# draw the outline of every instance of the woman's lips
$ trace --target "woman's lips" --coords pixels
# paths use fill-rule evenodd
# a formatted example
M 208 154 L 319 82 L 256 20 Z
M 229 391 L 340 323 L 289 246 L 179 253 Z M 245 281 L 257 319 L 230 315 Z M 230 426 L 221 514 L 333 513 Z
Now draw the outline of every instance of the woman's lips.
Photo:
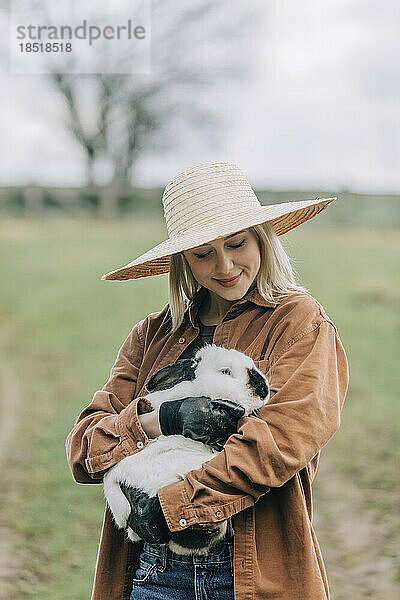
M 232 279 L 224 280 L 215 279 L 218 283 L 225 287 L 231 287 L 235 285 L 238 281 L 242 273 L 240 273 L 240 274 L 233 278 Z

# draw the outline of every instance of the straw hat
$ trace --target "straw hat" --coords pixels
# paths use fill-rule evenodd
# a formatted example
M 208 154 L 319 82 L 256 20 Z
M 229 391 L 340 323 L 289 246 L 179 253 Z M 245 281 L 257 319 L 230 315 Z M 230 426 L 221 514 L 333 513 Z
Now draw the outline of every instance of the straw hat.
M 103 275 L 102 279 L 119 280 L 132 279 L 169 272 L 169 259 L 170 255 L 195 247 L 213 240 L 267 221 L 270 222 L 276 234 L 280 236 L 316 215 L 328 206 L 335 198 L 309 200 L 283 203 L 275 205 L 261 205 L 248 181 L 240 169 L 233 162 L 206 162 L 191 168 L 177 175 L 165 188 L 162 199 L 169 238 L 123 267 Z

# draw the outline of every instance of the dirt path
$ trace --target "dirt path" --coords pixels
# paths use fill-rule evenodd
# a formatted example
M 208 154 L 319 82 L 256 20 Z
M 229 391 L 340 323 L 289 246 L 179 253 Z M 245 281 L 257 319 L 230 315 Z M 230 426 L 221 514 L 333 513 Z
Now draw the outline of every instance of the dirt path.
M 0 355 L 0 462 L 0 467 L 2 474 L 2 485 L 0 491 L 0 600 L 9 600 L 13 597 L 11 591 L 18 572 L 18 563 L 15 550 L 17 539 L 7 525 L 2 507 L 12 499 L 14 480 L 7 466 L 7 459 L 9 450 L 17 430 L 19 410 L 22 405 L 22 392 L 13 374 L 5 365 L 4 356 Z
M 389 600 L 400 597 L 400 583 L 396 578 L 396 548 L 391 532 L 378 525 L 372 512 L 365 509 L 364 493 L 350 480 L 333 469 L 327 457 L 322 454 L 320 465 L 314 485 L 314 492 L 316 513 L 314 519 L 314 525 L 321 547 L 325 561 L 333 600 L 356 600 L 368 598 L 375 600 Z

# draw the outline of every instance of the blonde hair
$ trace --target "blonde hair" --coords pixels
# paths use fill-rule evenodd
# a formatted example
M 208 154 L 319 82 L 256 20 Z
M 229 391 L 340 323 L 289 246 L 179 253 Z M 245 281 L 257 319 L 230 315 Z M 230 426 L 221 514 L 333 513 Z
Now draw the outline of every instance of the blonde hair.
M 295 293 L 302 292 L 309 293 L 306 289 L 296 283 L 295 273 L 290 261 L 289 257 L 269 222 L 250 227 L 258 239 L 261 253 L 261 265 L 256 277 L 256 285 L 261 296 L 267 301 L 276 303 L 281 299 Z M 172 321 L 171 333 L 175 333 L 182 324 L 186 307 L 186 299 L 190 301 L 201 287 L 193 275 L 191 270 L 182 252 L 170 256 L 169 289 L 169 304 Z

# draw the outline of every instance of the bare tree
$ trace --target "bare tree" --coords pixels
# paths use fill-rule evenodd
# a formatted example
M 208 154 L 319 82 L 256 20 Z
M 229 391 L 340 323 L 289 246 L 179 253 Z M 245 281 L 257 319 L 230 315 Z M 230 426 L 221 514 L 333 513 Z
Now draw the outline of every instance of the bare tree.
M 195 97 L 194 90 L 201 91 L 214 85 L 216 81 L 231 81 L 239 76 L 243 78 L 250 65 L 243 69 L 243 55 L 232 51 L 232 39 L 243 36 L 243 19 L 248 27 L 257 20 L 257 2 L 245 8 L 240 4 L 224 0 L 217 2 L 209 0 L 177 0 L 173 3 L 162 0 L 152 0 L 152 73 L 148 75 L 141 74 L 99 73 L 88 75 L 48 71 L 49 81 L 64 101 L 66 118 L 64 124 L 81 147 L 85 157 L 87 184 L 92 191 L 96 192 L 99 180 L 107 185 L 98 196 L 99 215 L 106 217 L 117 217 L 119 199 L 124 190 L 131 185 L 134 166 L 140 156 L 149 151 L 162 151 L 179 141 L 180 135 L 171 135 L 172 124 L 178 121 L 181 132 L 187 126 L 194 127 L 198 135 L 205 136 L 210 143 L 216 145 L 217 137 L 215 133 L 221 125 L 217 113 L 198 100 L 194 102 L 188 99 Z M 209 50 L 208 60 L 204 62 L 204 50 Z

